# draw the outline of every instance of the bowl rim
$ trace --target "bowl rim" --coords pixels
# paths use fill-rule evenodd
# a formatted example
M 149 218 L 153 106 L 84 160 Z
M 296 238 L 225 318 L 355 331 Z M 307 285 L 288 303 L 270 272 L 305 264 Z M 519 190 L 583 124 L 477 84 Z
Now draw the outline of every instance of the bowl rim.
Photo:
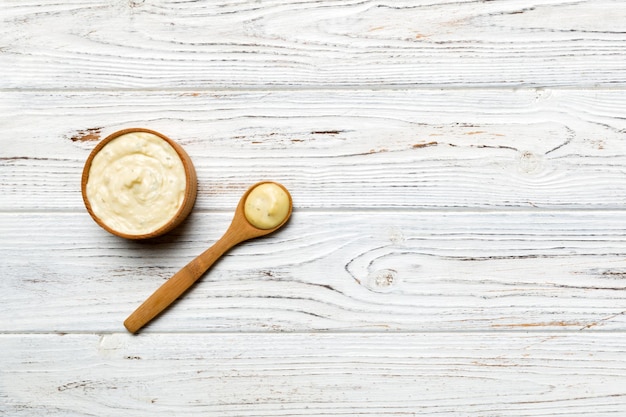
M 90 153 L 85 163 L 81 178 L 81 192 L 84 204 L 89 214 L 98 225 L 110 233 L 123 238 L 136 240 L 143 239 L 148 239 L 163 235 L 178 226 L 190 213 L 195 203 L 197 192 L 197 175 L 192 160 L 183 148 L 177 143 L 168 137 L 161 133 L 150 129 L 134 127 L 136 128 L 127 128 L 113 132 L 99 142 Z M 115 139 L 126 134 L 138 132 L 147 133 L 157 136 L 169 144 L 175 151 L 182 162 L 185 174 L 186 181 L 183 202 L 177 212 L 162 226 L 152 232 L 140 234 L 130 234 L 118 231 L 105 224 L 93 211 L 86 190 L 92 163 L 95 156 L 109 143 Z

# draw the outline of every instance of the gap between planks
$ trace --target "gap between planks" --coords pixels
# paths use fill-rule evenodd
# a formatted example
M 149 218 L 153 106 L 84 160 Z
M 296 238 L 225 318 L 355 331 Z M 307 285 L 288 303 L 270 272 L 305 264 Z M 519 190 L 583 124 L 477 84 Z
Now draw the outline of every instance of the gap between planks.
M 294 211 L 301 213 L 325 214 L 329 213 L 352 214 L 375 214 L 379 213 L 392 214 L 412 213 L 417 214 L 436 214 L 440 213 L 449 214 L 459 213 L 476 214 L 487 214 L 491 213 L 498 214 L 508 213 L 525 214 L 548 214 L 571 213 L 595 213 L 618 214 L 626 214 L 626 209 L 617 209 L 613 207 L 566 207 L 562 208 L 544 207 L 536 207 L 530 208 L 511 205 L 513 206 L 500 206 L 492 208 L 484 207 L 444 207 L 438 208 L 416 207 L 363 207 L 359 208 L 349 207 L 324 208 L 320 207 L 310 207 L 302 208 L 294 207 Z M 74 215 L 88 212 L 83 208 L 31 208 L 24 210 L 13 208 L 0 208 L 0 215 L 40 215 L 45 214 Z M 222 215 L 234 213 L 235 206 L 231 209 L 194 208 L 191 212 L 199 214 L 211 214 Z
M 322 86 L 304 85 L 278 85 L 274 87 L 262 86 L 225 87 L 221 85 L 214 88 L 203 87 L 199 88 L 185 87 L 163 88 L 134 88 L 130 87 L 108 88 L 0 88 L 0 93 L 38 93 L 61 94 L 84 93 L 100 93 L 105 94 L 118 93 L 209 93 L 282 92 L 313 92 L 336 91 L 368 91 L 383 92 L 406 91 L 438 91 L 461 92 L 489 91 L 516 92 L 549 91 L 626 91 L 626 84 L 604 85 L 579 85 L 534 85 L 530 84 L 508 85 L 479 85 L 447 84 L 390 84 L 370 85 L 360 84 L 351 86 L 343 85 L 326 85 Z
M 22 331 L 0 330 L 0 337 L 5 336 L 57 336 L 62 337 L 67 335 L 82 336 L 105 336 L 124 335 L 134 338 L 138 338 L 143 336 L 172 335 L 206 335 L 244 337 L 248 335 L 260 335 L 270 337 L 277 337 L 293 335 L 310 335 L 331 336 L 335 335 L 358 336 L 386 335 L 391 336 L 438 335 L 442 336 L 449 335 L 496 335 L 501 336 L 509 334 L 513 336 L 518 336 L 523 334 L 531 336 L 568 336 L 579 335 L 583 333 L 626 335 L 626 330 L 593 328 L 593 326 L 587 326 L 578 330 L 569 329 L 559 330 L 549 330 L 533 328 L 541 326 L 534 326 L 527 328 L 513 329 L 509 328 L 488 330 L 481 329 L 473 330 L 462 329 L 458 330 L 417 330 L 413 331 L 399 330 L 323 330 L 308 330 L 276 331 L 258 330 L 234 331 L 230 330 L 220 331 L 213 330 L 207 331 L 188 331 L 145 330 L 133 335 L 127 332 L 95 331 Z M 616 314 L 625 315 L 626 311 Z

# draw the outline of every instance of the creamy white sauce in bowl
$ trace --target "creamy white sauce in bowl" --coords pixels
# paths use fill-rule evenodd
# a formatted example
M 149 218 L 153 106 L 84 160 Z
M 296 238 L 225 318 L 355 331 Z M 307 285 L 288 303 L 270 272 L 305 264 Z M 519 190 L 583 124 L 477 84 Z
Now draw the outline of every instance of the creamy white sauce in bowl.
M 169 231 L 179 224 L 189 213 L 195 201 L 197 187 L 195 171 L 189 157 L 180 146 L 159 133 L 145 129 L 128 129 L 109 136 L 96 147 L 88 159 L 83 174 L 82 188 L 84 201 L 89 212 L 97 223 L 110 232 L 123 237 L 135 239 L 154 237 Z

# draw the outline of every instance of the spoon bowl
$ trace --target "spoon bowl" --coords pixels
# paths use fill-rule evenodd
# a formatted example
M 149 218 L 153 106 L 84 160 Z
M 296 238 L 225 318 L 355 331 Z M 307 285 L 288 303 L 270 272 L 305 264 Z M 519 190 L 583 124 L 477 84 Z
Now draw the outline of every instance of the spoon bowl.
M 290 218 L 292 211 L 292 199 L 288 190 L 281 184 L 269 181 L 263 181 L 255 184 L 246 191 L 241 198 L 236 208 L 234 217 L 225 235 L 225 236 L 231 234 L 236 236 L 240 239 L 237 243 L 254 238 L 263 236 L 271 233 L 282 227 Z M 259 186 L 265 184 L 274 184 L 281 188 L 287 195 L 289 204 L 288 211 L 283 220 L 275 227 L 268 229 L 264 229 L 256 227 L 248 220 L 245 214 L 245 204 L 247 199 L 251 192 Z
M 292 198 L 287 189 L 279 183 L 264 181 L 253 185 L 242 196 L 236 209 L 230 225 L 224 234 L 215 244 L 191 261 L 163 284 L 124 321 L 124 325 L 129 332 L 135 333 L 163 311 L 184 293 L 226 252 L 234 246 L 244 241 L 267 235 L 281 228 L 290 218 L 292 211 Z M 250 223 L 245 214 L 245 206 L 248 195 L 257 187 L 267 183 L 277 185 L 285 192 L 288 198 L 288 210 L 283 220 L 275 227 L 268 229 L 259 228 Z

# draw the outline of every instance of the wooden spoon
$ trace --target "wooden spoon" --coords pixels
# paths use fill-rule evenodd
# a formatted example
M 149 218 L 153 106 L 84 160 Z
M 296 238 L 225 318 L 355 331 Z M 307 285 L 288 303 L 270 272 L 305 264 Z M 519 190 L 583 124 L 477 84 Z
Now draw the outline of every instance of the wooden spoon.
M 266 235 L 273 232 L 283 226 L 290 217 L 292 210 L 292 201 L 291 196 L 286 188 L 280 184 L 274 183 L 282 188 L 287 194 L 289 201 L 289 209 L 283 221 L 275 227 L 270 229 L 261 229 L 254 226 L 247 220 L 244 211 L 245 202 L 250 192 L 258 186 L 268 182 L 260 182 L 249 188 L 240 200 L 231 223 L 224 235 L 211 247 L 190 262 L 163 284 L 123 322 L 128 332 L 135 333 L 164 310 L 179 297 L 199 279 L 224 253 L 237 244 L 250 239 Z

